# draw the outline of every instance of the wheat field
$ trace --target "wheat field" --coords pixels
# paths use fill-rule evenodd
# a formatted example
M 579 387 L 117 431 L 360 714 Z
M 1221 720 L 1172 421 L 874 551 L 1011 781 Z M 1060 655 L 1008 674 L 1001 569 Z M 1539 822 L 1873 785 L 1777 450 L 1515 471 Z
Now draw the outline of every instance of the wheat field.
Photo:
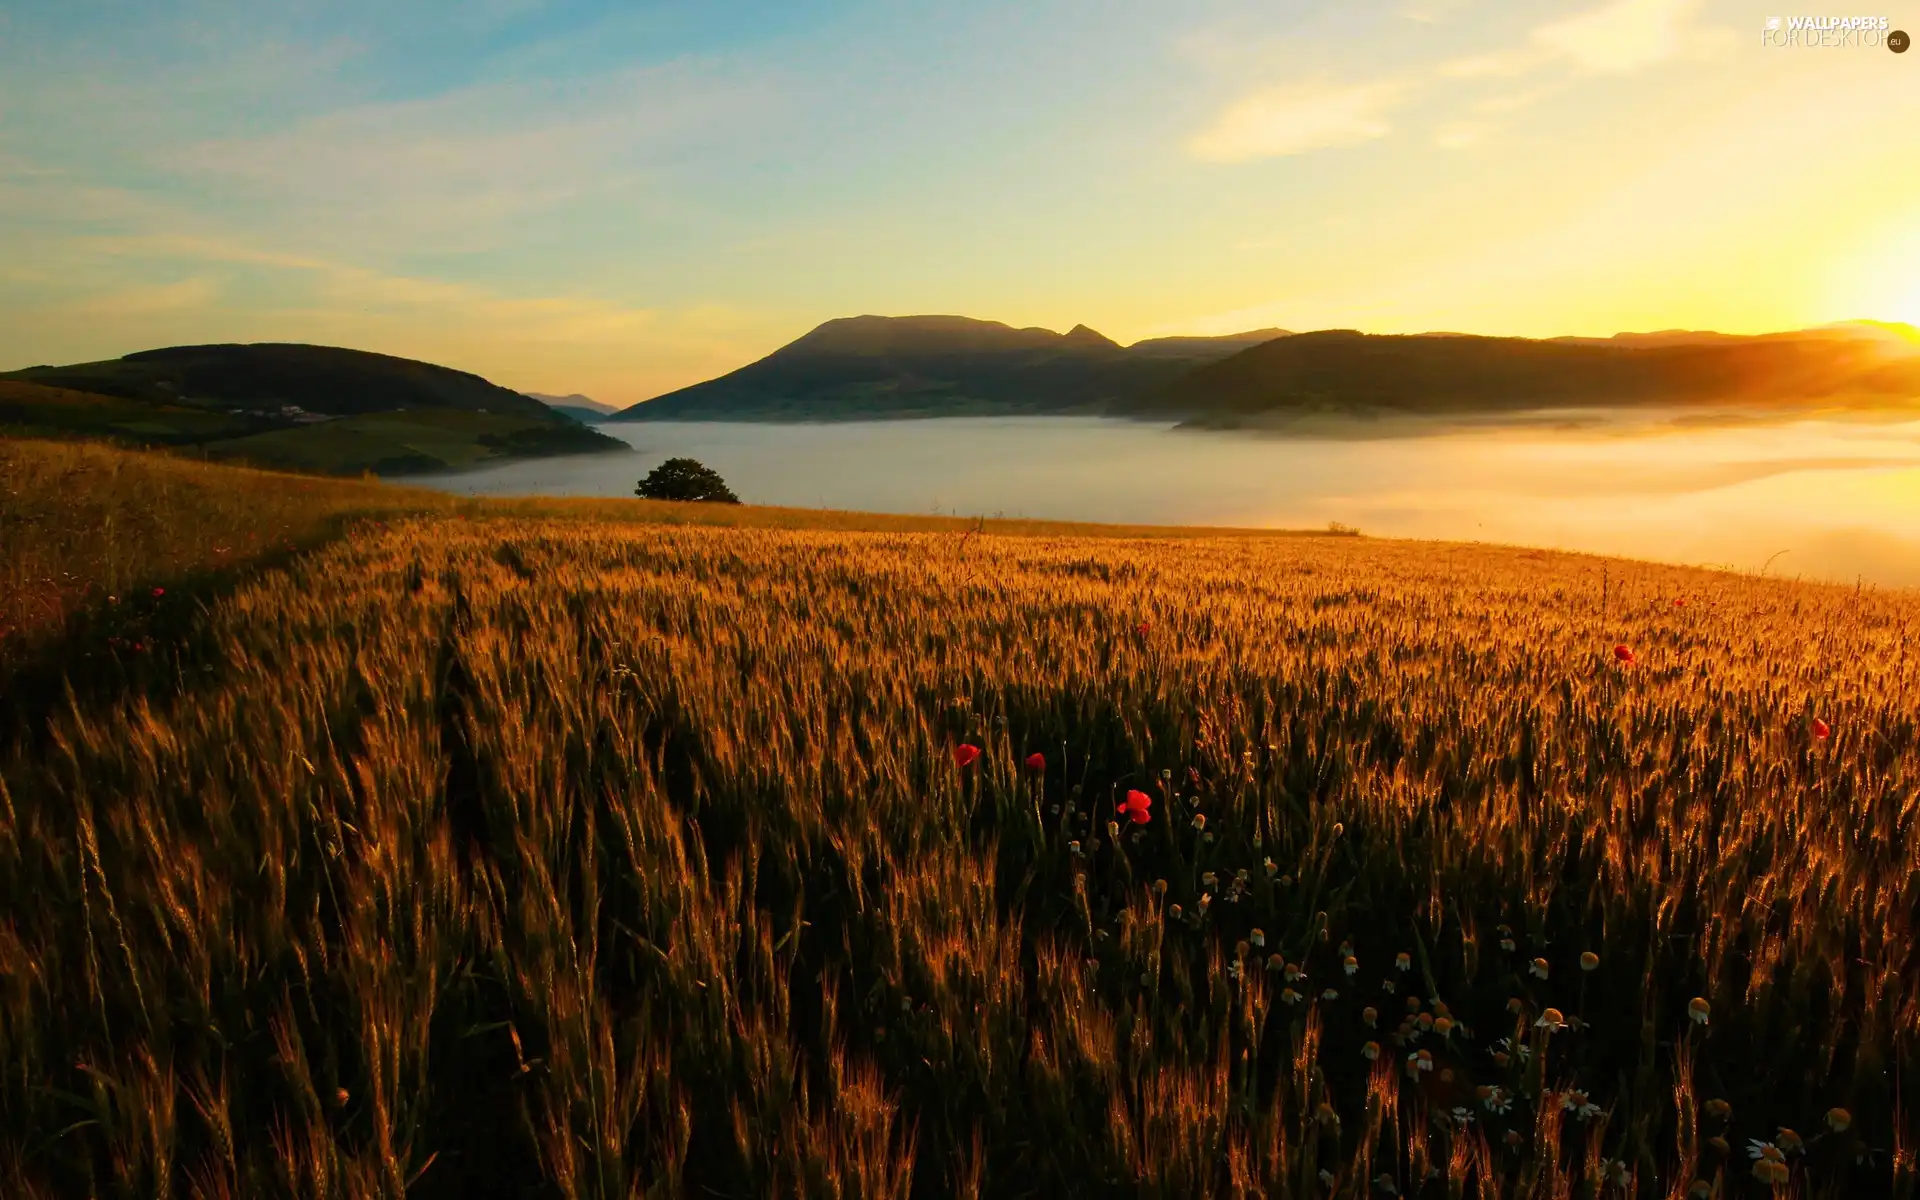
M 1536 552 L 1353 539 L 1151 539 L 716 527 L 495 515 L 472 509 L 351 522 L 339 539 L 261 567 L 134 660 L 116 688 L 69 692 L 0 762 L 0 1190 L 11 1196 L 1646 1197 L 1914 1195 L 1920 1060 L 1920 597 Z

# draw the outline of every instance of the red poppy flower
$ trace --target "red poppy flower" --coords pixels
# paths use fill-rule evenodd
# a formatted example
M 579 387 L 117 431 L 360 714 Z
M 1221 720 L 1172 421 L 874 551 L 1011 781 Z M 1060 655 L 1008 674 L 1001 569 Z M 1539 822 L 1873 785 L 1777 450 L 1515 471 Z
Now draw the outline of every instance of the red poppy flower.
M 1140 622 L 1136 628 L 1138 633 L 1144 635 L 1150 631 L 1150 624 L 1146 622 Z
M 1037 773 L 1045 771 L 1046 761 L 1042 753 L 1036 752 L 1029 755 L 1024 761 L 1028 769 Z
M 1129 816 L 1134 824 L 1146 824 L 1150 819 L 1151 797 L 1146 793 L 1136 790 L 1130 790 L 1123 801 L 1116 808 L 1117 813 Z
M 1824 740 L 1830 736 L 1831 728 L 1828 723 L 1816 717 L 1812 722 L 1812 731 L 1816 739 Z
M 164 595 L 164 587 L 154 587 L 151 594 L 155 597 L 159 597 Z
M 1675 598 L 1672 603 L 1674 608 L 1682 608 L 1687 606 L 1687 601 L 1683 598 Z
M 980 748 L 971 744 L 961 744 L 954 749 L 954 759 L 957 767 L 966 768 L 978 760 L 981 754 Z
M 1614 646 L 1614 658 L 1625 665 L 1633 665 L 1635 661 L 1634 651 L 1628 646 L 1624 644 Z

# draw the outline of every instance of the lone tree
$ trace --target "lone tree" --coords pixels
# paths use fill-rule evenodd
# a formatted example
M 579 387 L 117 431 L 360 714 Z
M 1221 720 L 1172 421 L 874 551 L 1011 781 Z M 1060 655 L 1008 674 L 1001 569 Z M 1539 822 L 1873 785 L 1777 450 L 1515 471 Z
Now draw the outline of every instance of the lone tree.
M 708 501 L 736 504 L 741 503 L 718 473 L 693 458 L 675 457 L 662 463 L 636 486 L 635 495 L 648 499 L 681 501 Z

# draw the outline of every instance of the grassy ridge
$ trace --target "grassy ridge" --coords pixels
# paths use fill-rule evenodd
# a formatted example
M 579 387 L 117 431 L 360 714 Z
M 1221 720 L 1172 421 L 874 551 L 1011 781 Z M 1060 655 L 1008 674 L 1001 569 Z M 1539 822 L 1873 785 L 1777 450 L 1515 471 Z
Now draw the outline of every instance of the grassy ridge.
M 1332 539 L 1104 539 L 665 525 L 464 507 L 372 525 L 255 573 L 172 640 L 0 765 L 1 1187 L 16 1195 L 1327 1195 L 1534 1196 L 1591 1195 L 1620 1172 L 1644 1195 L 1765 1195 L 1744 1146 L 1767 1141 L 1804 1196 L 1914 1195 L 1913 1114 L 1898 1091 L 1920 1065 L 1916 768 L 1920 766 L 1916 599 L 1562 556 Z M 1127 789 L 1154 797 L 1147 824 L 1112 824 Z

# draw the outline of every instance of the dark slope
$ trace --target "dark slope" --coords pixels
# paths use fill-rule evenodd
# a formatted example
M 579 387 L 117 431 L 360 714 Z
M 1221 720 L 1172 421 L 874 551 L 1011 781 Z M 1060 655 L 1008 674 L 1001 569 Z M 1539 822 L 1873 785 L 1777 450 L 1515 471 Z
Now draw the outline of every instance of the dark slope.
M 1634 405 L 1912 399 L 1920 396 L 1920 356 L 1896 354 L 1871 339 L 1823 336 L 1750 338 L 1647 345 L 1447 335 L 1390 336 L 1330 329 L 1271 341 L 1179 376 L 1113 406 L 1116 415 L 1220 421 L 1289 413 L 1387 412 L 1441 414 Z
M 346 415 L 414 409 L 447 409 L 546 419 L 552 412 L 539 401 L 466 372 L 404 358 L 327 346 L 264 343 L 185 346 L 137 352 L 116 360 L 62 367 L 35 367 L 11 375 L 35 383 L 132 399 L 171 402 L 213 402 L 252 410 L 292 405 L 317 414 Z
M 1266 333 L 1218 339 L 1164 339 L 1137 353 L 1082 325 L 1065 334 L 955 316 L 857 317 L 831 320 L 763 359 L 723 376 L 624 409 L 610 420 L 837 420 L 972 415 L 1096 413 L 1197 366 L 1232 354 Z
M 264 465 L 341 473 L 421 473 L 471 466 L 495 459 L 628 450 L 627 446 L 536 400 L 469 373 L 411 360 L 333 347 L 287 344 L 179 346 L 133 354 L 120 359 L 62 367 L 35 367 L 0 377 L 0 428 L 18 433 L 91 436 L 138 444 L 187 447 L 208 455 Z

